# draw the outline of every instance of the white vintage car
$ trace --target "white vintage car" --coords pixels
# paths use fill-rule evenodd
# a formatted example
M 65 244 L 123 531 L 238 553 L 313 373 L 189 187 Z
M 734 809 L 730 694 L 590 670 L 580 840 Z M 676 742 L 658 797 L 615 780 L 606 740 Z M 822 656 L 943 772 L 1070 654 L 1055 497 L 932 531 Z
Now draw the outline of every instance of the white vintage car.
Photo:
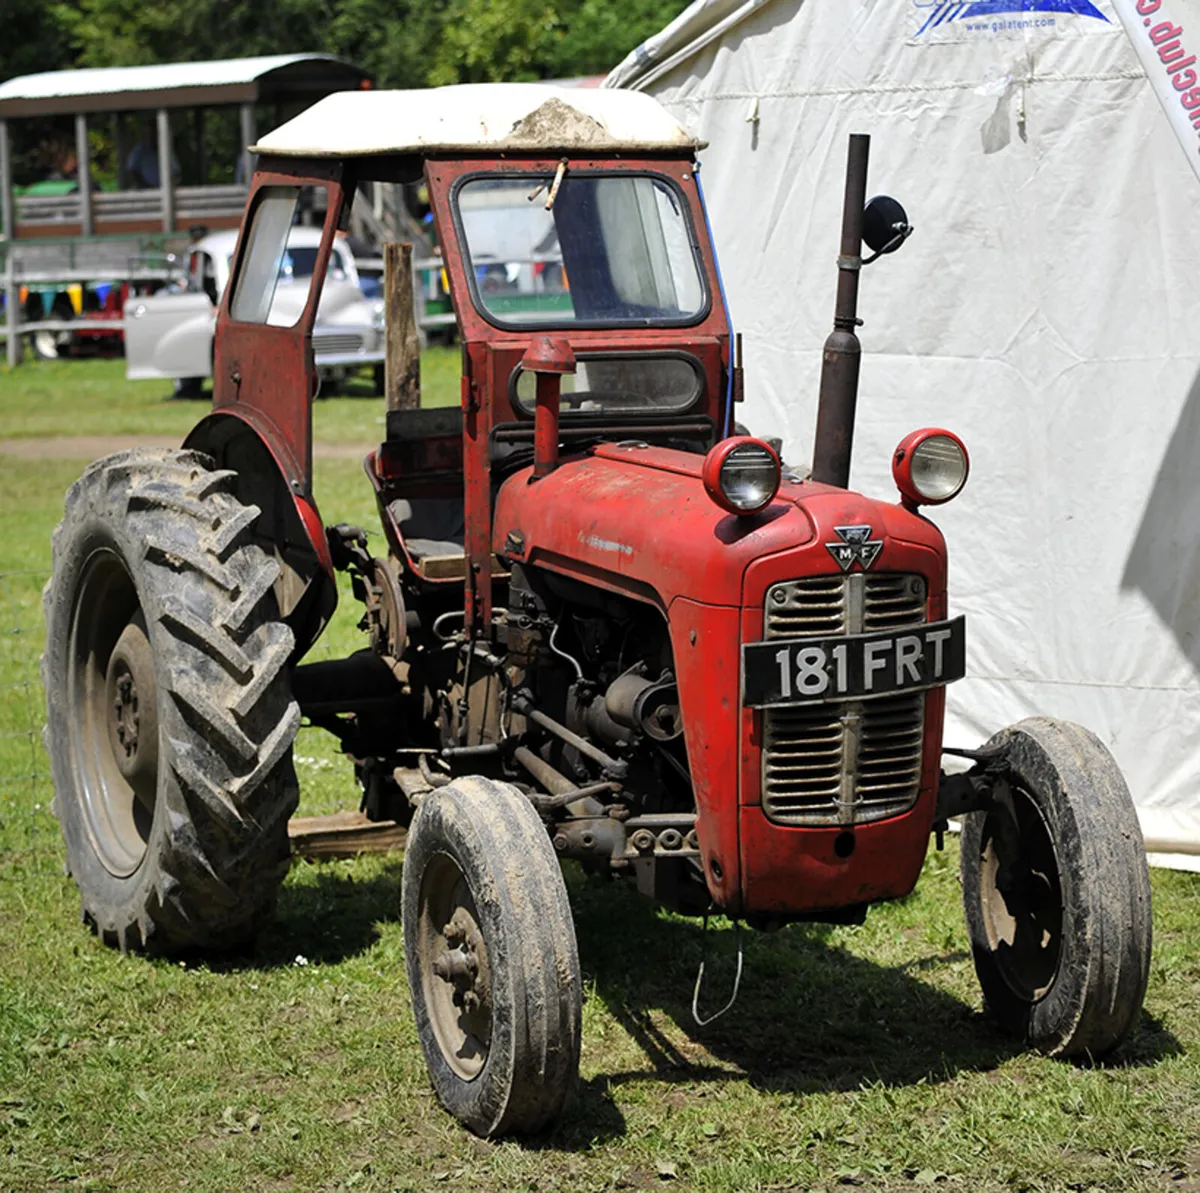
M 197 396 L 203 379 L 211 376 L 217 307 L 228 281 L 237 234 L 235 230 L 214 233 L 197 240 L 190 248 L 185 289 L 128 299 L 124 309 L 126 373 L 128 379 L 171 378 L 179 396 Z M 334 243 L 312 337 L 315 361 L 323 382 L 337 382 L 358 368 L 373 367 L 377 393 L 383 390 L 384 310 L 382 301 L 364 298 L 353 255 L 342 237 Z M 297 320 L 307 298 L 322 229 L 298 226 L 290 230 L 267 322 L 288 326 Z

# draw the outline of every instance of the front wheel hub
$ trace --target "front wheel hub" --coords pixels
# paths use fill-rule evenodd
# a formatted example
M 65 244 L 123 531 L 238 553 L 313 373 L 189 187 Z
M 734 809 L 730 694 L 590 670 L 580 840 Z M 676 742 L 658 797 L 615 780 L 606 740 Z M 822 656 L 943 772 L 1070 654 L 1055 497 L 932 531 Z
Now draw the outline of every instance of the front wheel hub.
M 476 1077 L 486 1062 L 492 1031 L 492 978 L 487 946 L 478 919 L 478 913 L 464 875 L 454 859 L 442 853 L 436 857 L 424 876 L 424 915 L 419 947 L 424 955 L 426 1000 L 435 1037 L 444 1060 L 461 1079 L 469 1081 Z

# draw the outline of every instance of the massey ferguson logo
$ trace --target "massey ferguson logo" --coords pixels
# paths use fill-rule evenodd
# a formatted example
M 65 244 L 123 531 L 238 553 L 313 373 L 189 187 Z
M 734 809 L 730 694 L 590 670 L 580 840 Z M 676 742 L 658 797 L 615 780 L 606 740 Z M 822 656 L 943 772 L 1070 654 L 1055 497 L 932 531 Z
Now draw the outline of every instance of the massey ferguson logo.
M 835 532 L 841 541 L 825 543 L 826 547 L 843 572 L 851 570 L 855 562 L 859 563 L 864 571 L 871 567 L 881 552 L 883 544 L 882 540 L 871 539 L 872 528 L 868 525 L 835 527 Z
M 928 12 L 928 16 L 917 32 L 917 38 L 936 27 L 963 22 L 969 30 L 999 32 L 1007 29 L 1030 28 L 1056 24 L 1055 17 L 1029 14 L 1059 14 L 1092 17 L 1107 22 L 1107 18 L 1091 0 L 913 0 L 917 8 Z

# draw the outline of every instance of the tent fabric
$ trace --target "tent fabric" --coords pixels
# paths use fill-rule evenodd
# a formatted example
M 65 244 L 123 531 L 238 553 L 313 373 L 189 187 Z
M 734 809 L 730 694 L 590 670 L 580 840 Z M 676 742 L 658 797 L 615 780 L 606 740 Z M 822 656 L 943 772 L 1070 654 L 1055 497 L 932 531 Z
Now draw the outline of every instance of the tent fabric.
M 1196 68 L 1200 51 L 1200 0 L 1112 0 L 1113 5 L 1146 72 L 1152 87 L 1195 174 L 1200 179 L 1200 73 Z
M 892 499 L 891 451 L 906 431 L 943 425 L 963 436 L 972 455 L 971 477 L 961 497 L 929 514 L 945 531 L 949 549 L 951 614 L 968 615 L 968 678 L 950 688 L 946 744 L 974 746 L 1000 728 L 1033 714 L 1067 718 L 1089 727 L 1113 750 L 1128 779 L 1151 851 L 1182 865 L 1200 865 L 1200 290 L 1200 230 L 1194 217 L 1195 181 L 1109 0 L 779 0 L 749 5 L 701 0 L 619 66 L 607 82 L 648 90 L 710 147 L 701 154 L 703 181 L 735 326 L 744 336 L 746 399 L 738 418 L 759 434 L 781 435 L 791 465 L 810 460 L 822 344 L 831 328 L 848 133 L 872 134 L 869 193 L 892 193 L 904 202 L 916 231 L 900 252 L 867 268 L 860 289 L 863 359 L 851 486 L 877 498 Z

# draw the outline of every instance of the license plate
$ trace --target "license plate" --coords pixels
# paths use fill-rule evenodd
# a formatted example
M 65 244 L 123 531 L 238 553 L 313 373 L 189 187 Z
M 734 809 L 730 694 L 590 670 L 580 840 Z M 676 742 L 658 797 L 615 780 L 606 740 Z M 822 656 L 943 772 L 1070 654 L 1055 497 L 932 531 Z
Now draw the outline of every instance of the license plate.
M 866 699 L 942 685 L 962 678 L 965 673 L 965 616 L 948 621 L 929 623 L 901 631 L 819 638 L 762 641 L 743 645 L 743 704 L 753 707 L 802 704 L 847 699 Z

